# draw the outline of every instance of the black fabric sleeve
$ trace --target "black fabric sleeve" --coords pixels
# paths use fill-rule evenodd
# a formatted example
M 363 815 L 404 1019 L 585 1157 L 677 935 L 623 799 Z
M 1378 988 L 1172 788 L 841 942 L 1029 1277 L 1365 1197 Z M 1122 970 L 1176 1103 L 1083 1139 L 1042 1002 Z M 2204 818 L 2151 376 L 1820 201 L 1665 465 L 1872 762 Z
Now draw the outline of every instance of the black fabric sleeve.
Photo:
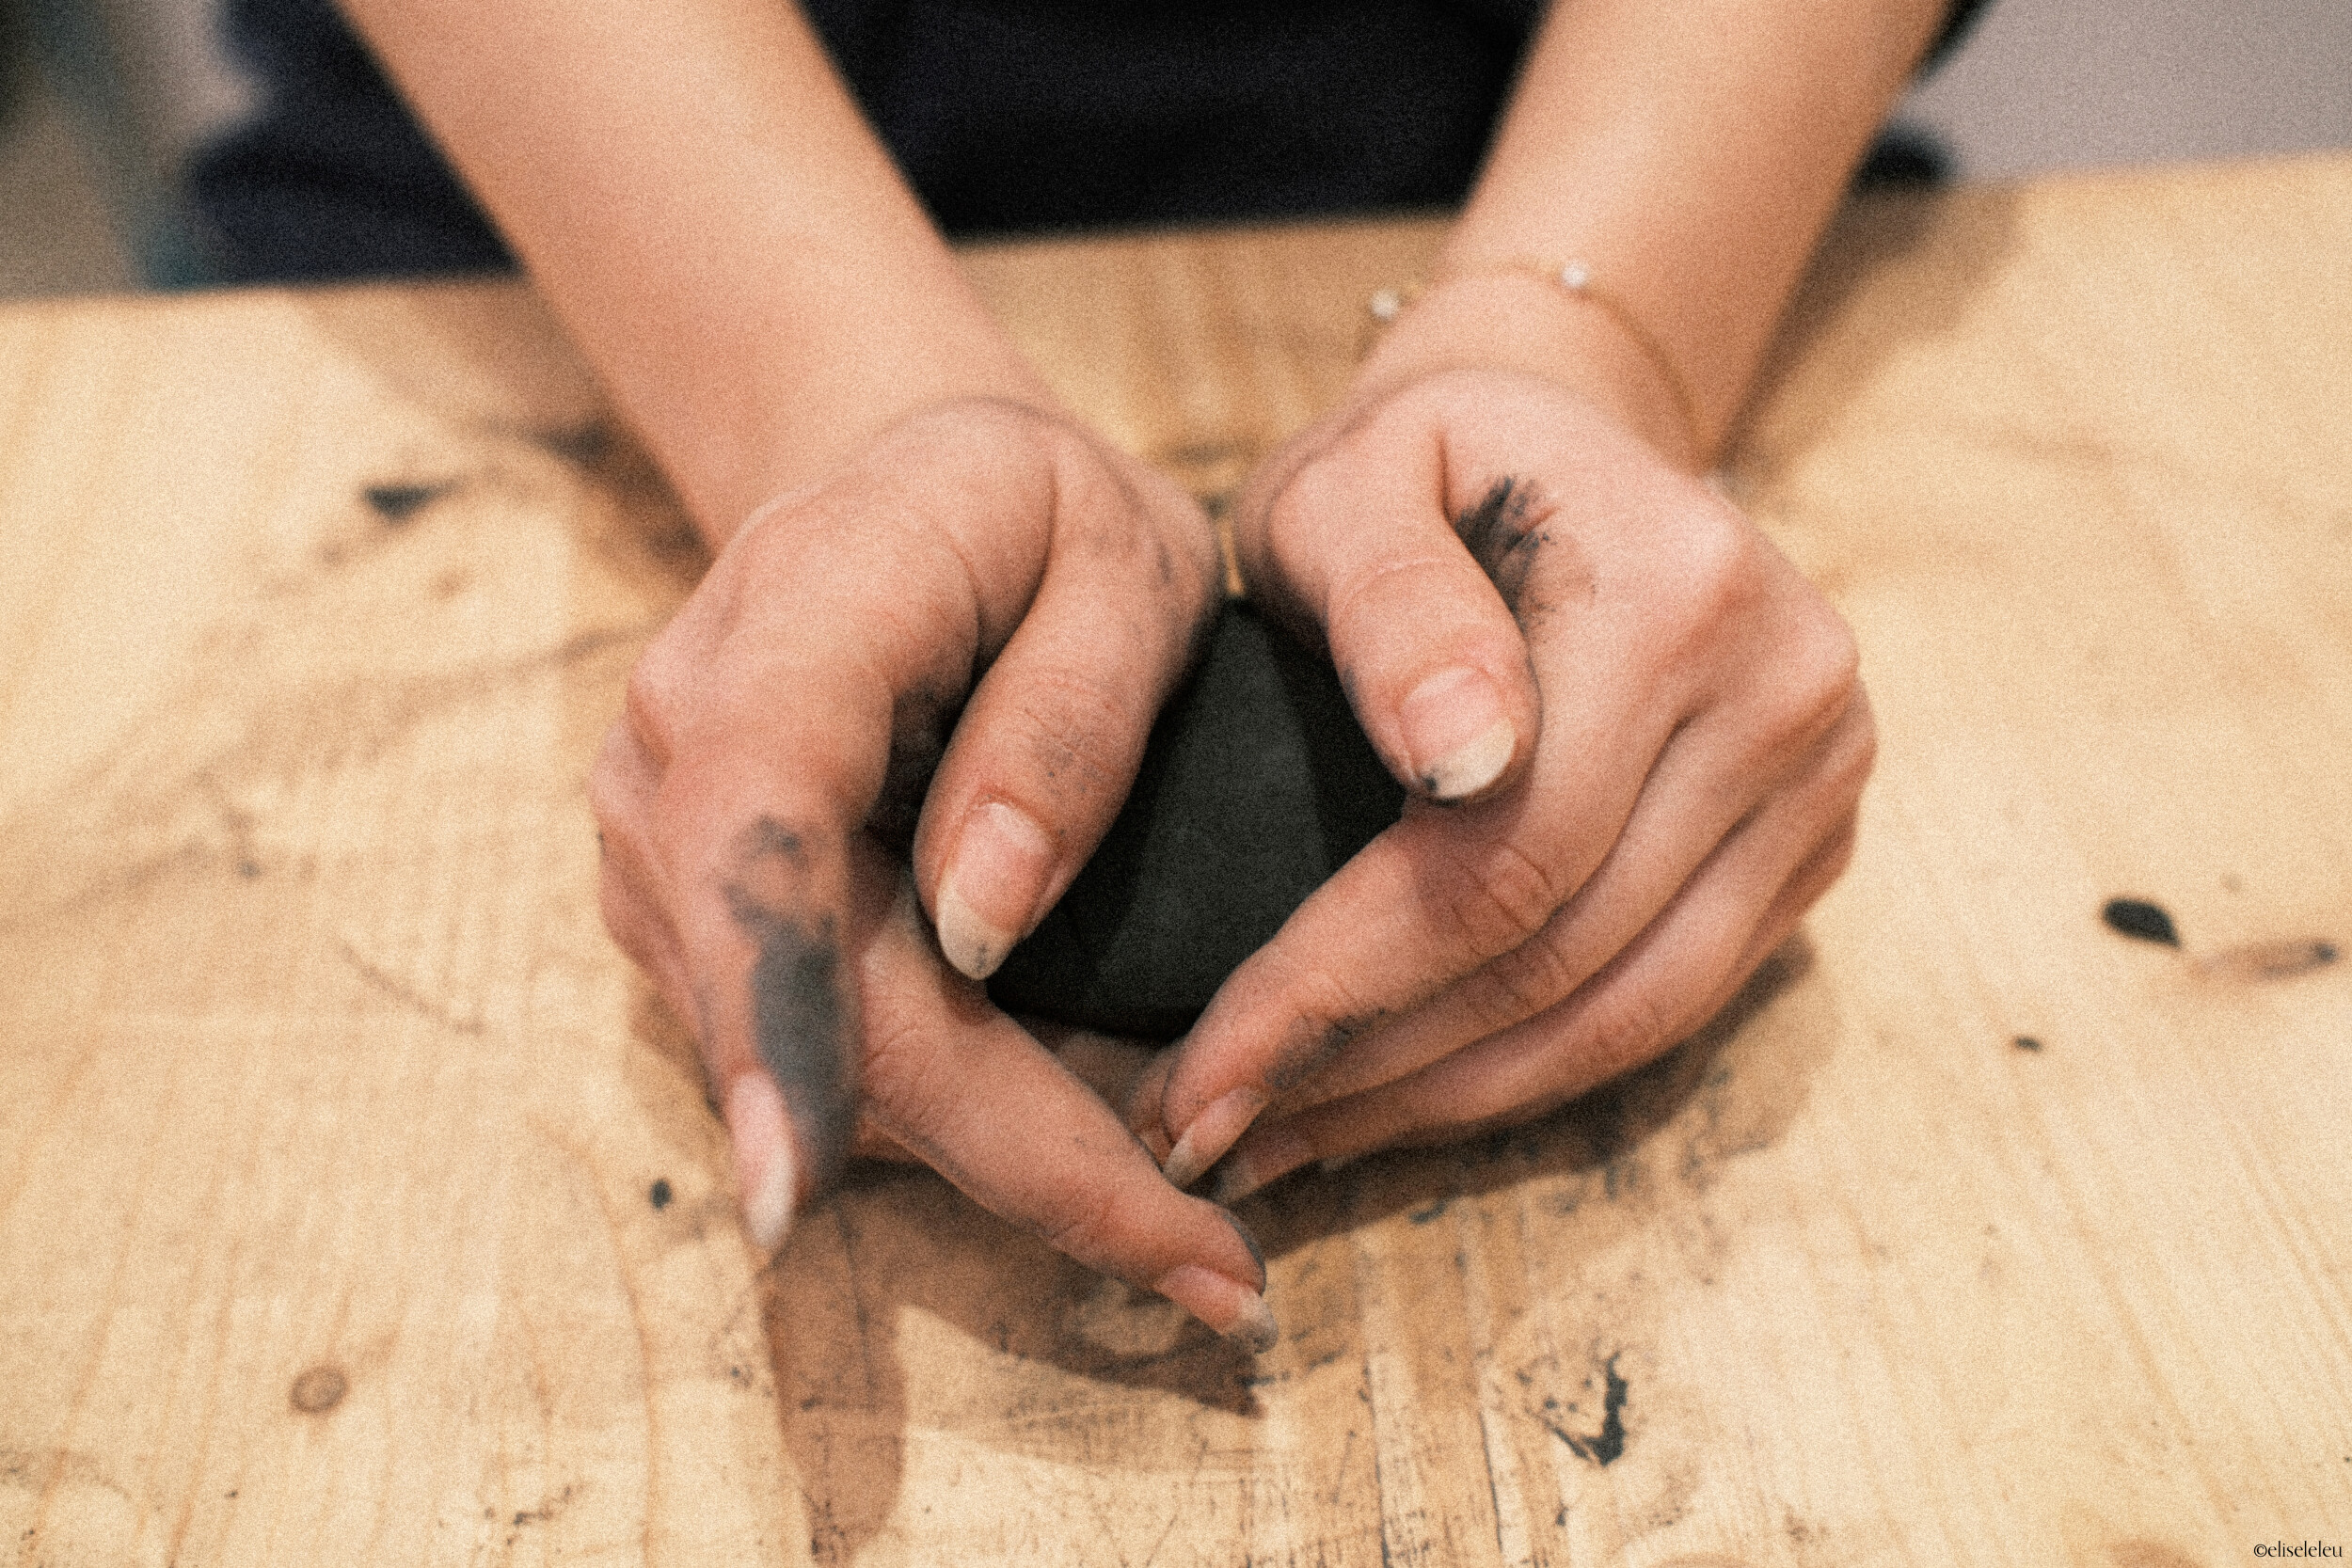
M 1536 0 L 803 0 L 852 90 L 935 218 L 951 236 L 1251 220 L 1449 206 L 1468 193 L 1542 5 Z M 221 282 L 422 275 L 512 266 L 506 247 L 328 0 L 224 0 L 226 41 L 260 86 L 260 111 L 202 150 L 186 171 L 197 250 Z M 1957 0 L 1928 62 L 1950 52 L 1985 0 Z

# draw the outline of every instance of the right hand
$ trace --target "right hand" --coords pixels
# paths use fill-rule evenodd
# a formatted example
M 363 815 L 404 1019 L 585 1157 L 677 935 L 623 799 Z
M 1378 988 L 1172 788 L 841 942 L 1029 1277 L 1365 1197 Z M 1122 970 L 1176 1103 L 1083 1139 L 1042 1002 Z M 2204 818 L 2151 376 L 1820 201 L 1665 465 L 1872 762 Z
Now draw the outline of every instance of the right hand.
M 1569 380 L 1466 364 L 1383 386 L 1302 435 L 1252 482 L 1235 511 L 1239 555 L 1261 599 L 1328 647 L 1359 721 L 1409 796 L 1404 816 L 1349 861 L 1226 981 L 1184 1043 L 1157 1061 L 1134 1096 L 1130 1119 L 1183 1185 L 1222 1159 L 1216 1193 L 1229 1202 L 1301 1166 L 1401 1145 L 1439 1142 L 1529 1119 L 1670 1049 L 1726 1004 L 1845 866 L 1876 741 L 1851 631 L 1749 517 Z
M 986 997 L 978 983 L 1059 897 L 1123 803 L 1155 714 L 1181 677 L 1220 591 L 1217 551 L 1200 508 L 1172 483 L 1064 421 L 1014 403 L 966 399 L 903 419 L 829 477 L 771 502 L 735 534 L 681 611 L 644 655 L 590 784 L 605 850 L 601 902 L 610 929 L 696 1033 L 734 1142 L 740 1191 L 755 1240 L 770 1246 L 850 1152 L 911 1151 L 986 1206 L 1091 1267 L 1169 1295 L 1220 1332 L 1268 1341 L 1263 1263 L 1230 1213 L 1171 1187 L 1117 1114 Z

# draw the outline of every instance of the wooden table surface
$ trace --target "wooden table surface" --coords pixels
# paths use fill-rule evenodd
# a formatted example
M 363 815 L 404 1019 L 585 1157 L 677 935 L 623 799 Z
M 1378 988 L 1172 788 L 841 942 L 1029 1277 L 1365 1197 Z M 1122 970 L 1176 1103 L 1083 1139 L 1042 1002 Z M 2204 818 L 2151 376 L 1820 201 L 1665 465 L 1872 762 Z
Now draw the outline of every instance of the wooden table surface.
M 2252 1560 L 2256 1544 L 2352 1540 L 2352 157 L 1878 199 L 1850 213 L 1806 290 L 1726 480 L 1856 624 L 1885 739 L 1854 869 L 1734 1013 L 1658 1066 L 1515 1136 L 1301 1179 L 1243 1206 L 1268 1247 L 1281 1344 L 1255 1360 L 1009 1231 L 924 1172 L 861 1173 L 768 1263 L 746 1247 L 690 1044 L 600 932 L 582 775 L 633 656 L 700 569 L 675 511 L 532 300 L 517 286 L 442 286 L 36 304 L 0 309 L 0 1555 L 26 1563 L 1629 1564 L 1636 1568 L 1944 1563 L 2166 1568 Z M 1395 225 L 987 249 L 970 268 L 1056 382 L 1112 435 L 1214 494 L 1343 384 L 1371 288 L 1416 274 L 1435 231 Z M 2101 923 L 2110 896 L 2161 902 L 2182 945 L 2130 941 Z

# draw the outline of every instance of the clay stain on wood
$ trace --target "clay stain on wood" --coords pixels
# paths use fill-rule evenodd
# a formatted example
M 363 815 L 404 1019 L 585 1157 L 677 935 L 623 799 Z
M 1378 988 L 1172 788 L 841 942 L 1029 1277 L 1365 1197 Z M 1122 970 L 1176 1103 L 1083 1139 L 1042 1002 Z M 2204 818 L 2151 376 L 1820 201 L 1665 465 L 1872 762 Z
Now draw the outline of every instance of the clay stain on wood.
M 2036 1037 L 2020 1035 L 2014 1037 L 2011 1043 L 2015 1050 L 2029 1053 L 2039 1053 L 2043 1049 L 2042 1042 Z
M 307 1415 L 322 1415 L 334 1409 L 344 1399 L 349 1387 L 347 1376 L 341 1368 L 322 1363 L 307 1369 L 295 1377 L 290 1390 L 289 1401 L 294 1412 Z
M 602 423 L 592 421 L 583 424 L 533 432 L 530 439 L 544 451 L 563 461 L 580 467 L 594 467 L 612 455 L 616 444 L 612 431 Z
M 2131 897 L 2116 897 L 2106 901 L 2101 917 L 2110 928 L 2129 937 L 2177 948 L 2182 944 L 2174 922 L 2167 911 L 2153 902 Z
M 2283 939 L 2251 942 L 2226 950 L 2201 961 L 2201 968 L 2208 977 L 2228 981 L 2265 982 L 2294 978 L 2334 964 L 2341 953 L 2335 942 L 2323 939 Z
M 2201 1568 L 2196 1560 L 2164 1543 L 2144 1539 L 2131 1539 L 2115 1543 L 2108 1547 L 2108 1556 L 2115 1568 Z
M 388 528 L 403 527 L 429 504 L 455 488 L 454 482 L 425 483 L 401 483 L 372 484 L 362 488 L 361 499 Z
M 657 1212 L 666 1209 L 673 1199 L 674 1195 L 671 1182 L 665 1178 L 653 1180 L 648 1192 L 648 1200 L 652 1208 Z
M 1604 1467 L 1622 1456 L 1626 1447 L 1627 1435 L 1622 1415 L 1629 1393 L 1629 1384 L 1617 1370 L 1619 1355 L 1613 1354 L 1603 1366 L 1605 1382 L 1602 1427 L 1597 1433 L 1588 1436 L 1573 1434 L 1548 1420 L 1545 1425 L 1579 1457 Z
M 513 1512 L 506 1544 L 515 1545 L 524 1528 L 548 1523 L 558 1516 L 578 1493 L 578 1483 L 564 1485 L 561 1490 L 547 1497 L 534 1508 Z

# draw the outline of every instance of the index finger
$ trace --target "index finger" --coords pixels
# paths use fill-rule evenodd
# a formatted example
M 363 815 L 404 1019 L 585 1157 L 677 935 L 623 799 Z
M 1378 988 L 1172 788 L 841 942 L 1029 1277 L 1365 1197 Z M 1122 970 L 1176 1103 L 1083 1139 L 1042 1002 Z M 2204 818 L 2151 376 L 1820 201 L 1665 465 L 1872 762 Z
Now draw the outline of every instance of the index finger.
M 734 1135 L 745 1204 L 762 1242 L 778 1240 L 793 1210 L 834 1176 L 850 1129 L 861 1024 L 842 957 L 875 918 L 870 890 L 892 879 L 858 860 L 877 858 L 863 831 L 881 799 L 904 706 L 929 693 L 961 690 L 989 631 L 962 556 L 942 530 L 912 526 L 917 505 L 963 515 L 989 508 L 974 487 L 918 473 L 853 473 L 803 495 L 757 527 L 742 530 L 631 674 L 625 722 L 632 766 L 603 770 L 598 816 L 612 831 L 612 851 L 668 924 L 666 990 L 683 992 Z M 1018 484 L 1009 504 L 1018 523 L 1028 514 Z M 1018 559 L 996 562 L 1000 575 L 1019 578 Z

